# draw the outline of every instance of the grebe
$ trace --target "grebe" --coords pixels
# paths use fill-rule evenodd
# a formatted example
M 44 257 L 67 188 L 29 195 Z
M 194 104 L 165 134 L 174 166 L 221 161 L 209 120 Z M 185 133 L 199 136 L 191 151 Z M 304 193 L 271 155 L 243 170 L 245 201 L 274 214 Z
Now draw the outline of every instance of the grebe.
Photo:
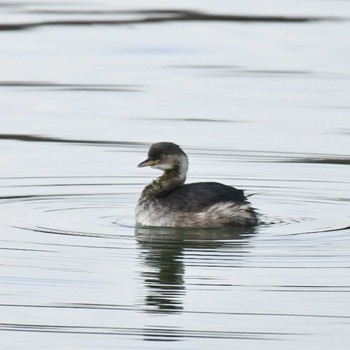
M 178 145 L 168 142 L 153 143 L 148 152 L 148 158 L 137 166 L 140 167 L 150 166 L 164 171 L 162 175 L 144 188 L 136 206 L 136 224 L 144 226 L 177 227 L 206 227 L 251 226 L 257 224 L 257 215 L 242 191 L 230 186 L 215 182 L 205 182 L 193 183 L 184 185 L 188 168 L 188 159 L 186 154 Z

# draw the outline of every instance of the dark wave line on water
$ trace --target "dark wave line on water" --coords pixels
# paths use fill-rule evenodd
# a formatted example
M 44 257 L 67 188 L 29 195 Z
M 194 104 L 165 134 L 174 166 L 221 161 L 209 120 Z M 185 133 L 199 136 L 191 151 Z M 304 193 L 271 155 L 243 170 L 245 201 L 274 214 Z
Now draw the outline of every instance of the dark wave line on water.
M 74 303 L 62 304 L 10 304 L 1 303 L 0 307 L 18 308 L 61 309 L 95 310 L 108 311 L 108 310 L 113 311 L 117 310 L 122 311 L 140 311 L 140 307 L 129 305 L 107 304 Z M 231 316 L 259 316 L 263 317 L 267 316 L 272 317 L 282 317 L 315 318 L 337 319 L 350 320 L 350 315 L 318 314 L 285 313 L 281 313 L 261 312 L 241 312 L 219 311 L 191 310 L 187 310 L 182 313 L 189 314 L 212 315 L 216 315 L 220 316 L 224 315 Z
M 95 25 L 112 26 L 144 24 L 152 24 L 174 22 L 232 22 L 255 23 L 259 22 L 268 23 L 304 23 L 326 21 L 336 21 L 345 20 L 345 18 L 335 17 L 299 16 L 256 15 L 219 14 L 215 14 L 196 11 L 178 10 L 149 10 L 127 11 L 110 11 L 106 12 L 94 11 L 82 11 L 72 12 L 71 10 L 61 11 L 52 10 L 44 12 L 42 10 L 40 13 L 54 14 L 59 15 L 65 14 L 86 15 L 114 14 L 121 15 L 131 15 L 144 16 L 141 18 L 105 20 L 107 19 L 82 19 L 60 20 L 50 20 L 26 23 L 12 23 L 0 24 L 0 31 L 19 30 L 24 30 L 42 27 L 63 26 L 88 26 Z
M 291 233 L 288 235 L 292 236 L 303 235 L 310 234 L 314 234 L 334 232 L 345 231 L 350 230 L 350 225 L 348 226 L 341 227 L 328 229 L 322 230 L 322 229 L 315 231 L 307 231 L 296 233 Z
M 42 252 L 49 253 L 54 252 L 49 250 L 33 249 L 20 248 L 6 247 L 0 247 L 0 250 L 17 251 L 34 252 Z
M 248 121 L 238 120 L 221 119 L 207 118 L 169 118 L 163 119 L 165 118 L 158 118 L 151 117 L 147 118 L 133 118 L 136 119 L 150 120 L 157 121 L 161 121 L 180 122 L 178 121 L 185 122 L 197 122 L 202 123 L 200 122 L 221 123 L 245 123 Z
M 208 339 L 234 339 L 257 340 L 279 340 L 287 336 L 292 336 L 301 335 L 301 333 L 275 332 L 265 332 L 243 331 L 239 332 L 231 331 L 214 331 L 190 329 L 183 329 L 171 327 L 147 327 L 142 328 L 130 327 L 112 327 L 90 326 L 46 324 L 3 323 L 0 323 L 0 331 L 31 332 L 54 333 L 76 334 L 93 335 L 107 335 L 142 336 L 146 340 L 177 340 L 193 338 Z
M 1 180 L 15 180 L 22 179 L 20 180 L 31 179 L 114 179 L 123 179 L 126 177 L 123 175 L 97 175 L 99 176 L 91 175 L 68 175 L 62 176 L 10 176 L 0 177 Z M 144 178 L 144 176 L 138 175 L 127 175 L 128 179 L 133 178 L 133 179 L 137 179 Z M 130 183 L 119 183 L 125 185 L 130 185 Z M 138 185 L 143 185 L 143 181 L 142 183 L 135 183 Z
M 307 158 L 291 159 L 282 161 L 280 162 L 289 163 L 301 163 L 318 164 L 322 164 L 341 165 L 350 165 L 350 158 L 346 157 L 332 158 L 325 158 L 319 157 L 321 158 Z
M 45 89 L 45 91 L 52 90 L 59 90 L 68 91 L 105 92 L 111 91 L 112 92 L 139 92 L 143 91 L 141 86 L 130 85 L 126 84 L 76 84 L 64 83 L 46 82 L 42 82 L 28 81 L 30 82 L 22 81 L 0 81 L 0 87 L 6 88 L 10 87 L 21 88 L 41 89 Z
M 350 165 L 350 158 L 343 155 L 331 154 L 325 154 L 293 152 L 264 151 L 256 150 L 222 149 L 213 149 L 207 148 L 207 149 L 192 147 L 187 147 L 190 152 L 199 156 L 217 155 L 224 156 L 233 156 L 242 158 L 243 156 L 246 161 L 263 162 L 300 163 L 329 164 Z M 145 142 L 122 141 L 106 140 L 71 139 L 32 134 L 0 134 L 0 140 L 10 140 L 28 142 L 40 142 L 63 143 L 112 146 L 117 146 L 123 148 L 131 147 L 134 148 L 148 148 L 151 143 Z M 196 121 L 198 120 L 178 119 L 168 119 L 171 121 Z M 199 120 L 202 121 L 215 121 L 210 119 L 208 120 Z
M 88 232 L 76 231 L 64 230 L 54 229 L 43 227 L 34 227 L 30 228 L 17 226 L 12 226 L 12 227 L 23 230 L 26 230 L 38 233 L 53 235 L 68 236 L 72 236 L 90 238 L 118 239 L 126 237 L 124 236 L 104 233 Z
M 95 16 L 116 15 L 146 15 L 179 16 L 193 18 L 202 17 L 231 19 L 231 18 L 235 19 L 236 18 L 244 20 L 245 18 L 251 19 L 257 18 L 276 19 L 285 19 L 293 18 L 300 19 L 309 19 L 328 18 L 333 19 L 338 17 L 327 17 L 305 16 L 290 16 L 262 15 L 249 15 L 219 14 L 215 14 L 202 11 L 191 10 L 181 9 L 162 9 L 118 10 L 93 10 L 95 9 L 87 10 L 76 10 L 72 9 L 66 10 L 61 10 L 57 9 L 49 10 L 36 9 L 34 10 L 26 10 L 27 13 L 39 14 L 58 15 L 97 15 Z
M 193 71 L 197 76 L 234 77 L 240 76 L 258 78 L 262 78 L 266 77 L 271 78 L 290 78 L 323 79 L 347 79 L 349 78 L 347 74 L 343 74 L 326 71 L 298 70 L 268 69 L 250 69 L 243 66 L 231 65 L 213 65 L 191 64 L 185 64 L 181 65 L 170 65 L 165 67 L 167 68 Z
M 64 143 L 82 144 L 103 145 L 116 145 L 119 147 L 131 147 L 148 146 L 148 143 L 139 142 L 117 141 L 105 140 L 107 141 L 101 140 L 97 140 L 75 139 L 69 139 L 39 135 L 21 134 L 0 134 L 0 140 L 10 140 L 30 142 L 41 142 Z
M 73 309 L 96 310 L 106 311 L 107 310 L 113 311 L 117 310 L 122 311 L 138 311 L 140 310 L 138 306 L 129 305 L 107 304 L 81 303 L 53 304 L 21 304 L 1 303 L 0 307 L 21 308 L 33 308 L 56 309 Z M 342 319 L 346 320 L 350 319 L 350 315 L 320 314 L 313 314 L 291 313 L 278 313 L 256 312 L 241 312 L 219 311 L 191 310 L 187 310 L 182 313 L 191 314 L 214 315 L 248 316 L 260 316 L 283 317 L 321 318 L 334 319 Z
M 38 200 L 55 199 L 59 198 L 76 197 L 82 197 L 99 196 L 103 195 L 104 196 L 115 196 L 119 194 L 117 193 L 67 193 L 63 194 L 55 194 L 33 195 L 18 195 L 0 196 L 0 200 L 9 201 L 16 200 L 14 201 L 21 200 L 19 201 L 31 200 L 40 201 Z M 82 186 L 79 184 L 77 184 L 77 186 Z

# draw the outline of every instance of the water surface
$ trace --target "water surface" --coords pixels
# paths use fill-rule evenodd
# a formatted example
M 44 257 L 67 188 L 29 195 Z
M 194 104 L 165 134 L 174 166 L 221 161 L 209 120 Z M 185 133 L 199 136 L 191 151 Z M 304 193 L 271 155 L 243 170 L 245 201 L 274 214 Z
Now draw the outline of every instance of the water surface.
M 349 3 L 342 1 L 284 2 L 283 7 L 270 0 L 262 8 L 260 2 L 202 2 L 159 3 L 135 2 L 125 5 L 81 0 L 74 2 L 8 2 L 3 4 L 0 20 L 0 107 L 0 156 L 2 160 L 0 179 L 0 287 L 0 340 L 11 349 L 105 349 L 109 348 L 164 349 L 260 348 L 265 349 L 345 349 L 349 347 L 350 186 L 349 121 L 349 46 L 344 35 L 349 29 Z M 250 229 L 193 230 L 137 228 L 134 223 L 134 208 L 141 189 L 158 174 L 156 170 L 135 167 L 145 157 L 149 144 L 156 141 L 172 141 L 180 144 L 189 155 L 190 167 L 187 181 L 218 181 L 244 189 L 260 213 L 261 225 Z

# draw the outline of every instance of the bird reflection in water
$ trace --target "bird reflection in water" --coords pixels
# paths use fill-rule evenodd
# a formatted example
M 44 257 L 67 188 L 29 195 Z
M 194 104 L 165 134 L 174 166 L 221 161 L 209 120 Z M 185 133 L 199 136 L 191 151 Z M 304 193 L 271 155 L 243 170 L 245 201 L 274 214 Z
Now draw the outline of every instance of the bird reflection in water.
M 249 241 L 249 237 L 255 233 L 256 228 L 252 227 L 243 227 L 212 229 L 145 227 L 138 226 L 135 230 L 136 237 L 139 244 L 140 260 L 142 264 L 142 270 L 141 274 L 146 288 L 147 294 L 144 301 L 144 307 L 146 312 L 160 313 L 174 313 L 183 311 L 183 299 L 185 295 L 185 275 L 186 255 L 192 257 L 191 262 L 192 264 L 195 257 L 193 250 L 197 252 L 204 251 L 209 255 L 214 252 L 217 254 L 221 249 L 225 249 L 227 256 L 227 249 L 232 248 L 232 257 L 236 259 L 235 253 L 238 248 L 240 252 L 236 254 L 241 257 L 242 251 Z M 197 255 L 199 260 L 203 261 L 203 256 Z

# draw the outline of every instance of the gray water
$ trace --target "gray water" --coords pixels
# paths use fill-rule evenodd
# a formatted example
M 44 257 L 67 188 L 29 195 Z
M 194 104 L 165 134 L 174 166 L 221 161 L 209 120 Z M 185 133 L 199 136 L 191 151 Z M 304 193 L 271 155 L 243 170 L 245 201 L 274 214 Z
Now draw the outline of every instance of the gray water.
M 346 1 L 178 1 L 136 1 L 120 2 L 83 0 L 79 1 L 8 1 L 0 4 L 0 194 L 0 349 L 192 349 L 348 349 L 350 345 L 350 211 L 350 141 L 350 56 L 349 33 L 350 3 Z M 145 157 L 149 144 L 156 141 L 172 141 L 181 145 L 190 157 L 189 181 L 218 181 L 244 189 L 259 212 L 262 224 L 253 229 L 193 230 L 135 228 L 134 208 L 141 189 L 158 174 L 156 170 L 135 167 Z

